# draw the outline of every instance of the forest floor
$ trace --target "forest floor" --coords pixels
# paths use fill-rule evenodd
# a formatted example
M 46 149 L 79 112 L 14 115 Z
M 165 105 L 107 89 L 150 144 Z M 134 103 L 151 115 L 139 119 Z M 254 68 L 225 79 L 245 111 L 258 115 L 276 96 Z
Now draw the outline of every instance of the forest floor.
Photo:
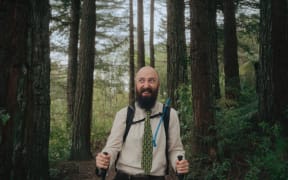
M 50 171 L 51 180 L 101 180 L 101 178 L 95 175 L 95 162 L 96 161 L 92 160 L 90 161 L 64 161 L 59 163 L 52 168 L 52 172 Z M 108 177 L 107 175 L 106 180 L 113 180 L 114 174 L 115 176 L 115 172 L 116 171 L 112 170 L 108 172 Z M 171 172 L 170 175 L 166 177 L 166 180 L 172 180 L 176 179 L 175 175 Z
M 50 179 L 53 180 L 101 180 L 101 177 L 98 177 L 95 173 L 95 168 L 96 168 L 94 159 L 92 159 L 88 161 L 62 161 L 52 165 L 50 165 Z M 105 144 L 105 141 L 99 141 L 92 145 L 92 149 L 96 150 L 92 152 L 99 152 L 101 151 Z M 113 180 L 114 176 L 115 176 L 115 171 L 116 170 L 112 169 L 107 174 L 106 180 Z M 166 177 L 166 180 L 172 180 L 177 179 L 175 175 L 176 174 L 171 171 L 170 170 L 169 176 Z M 96 153 L 94 153 L 93 156 L 94 158 L 96 155 Z
M 66 161 L 58 163 L 55 167 L 52 168 L 53 172 L 50 171 L 51 180 L 101 180 L 101 178 L 95 175 L 95 162 L 96 161 L 92 160 L 90 161 Z M 106 180 L 113 180 L 114 174 L 115 176 L 115 171 L 111 170 L 106 178 Z M 174 174 L 170 174 L 170 175 L 166 177 L 166 180 L 172 180 L 176 179 L 175 175 Z M 55 172 L 54 173 L 54 174 L 51 173 Z
M 94 159 L 90 159 L 92 160 L 84 161 L 61 161 L 57 163 L 53 163 L 50 168 L 50 179 L 53 180 L 101 180 L 101 178 L 96 175 L 95 172 L 95 168 L 96 168 Z M 105 140 L 101 140 L 103 141 L 95 142 L 95 144 L 92 144 L 92 148 L 94 153 L 93 156 L 94 157 L 96 156 L 96 152 L 100 152 L 102 148 L 103 148 L 105 144 Z M 115 172 L 111 170 L 112 171 L 107 173 L 108 175 L 105 180 L 112 180 L 115 174 Z
M 95 175 L 95 163 L 94 159 L 89 161 L 64 161 L 59 163 L 52 168 L 52 172 L 50 171 L 51 180 L 100 180 L 101 178 Z M 115 174 L 112 170 L 111 172 L 109 172 L 107 177 L 106 180 L 112 180 Z

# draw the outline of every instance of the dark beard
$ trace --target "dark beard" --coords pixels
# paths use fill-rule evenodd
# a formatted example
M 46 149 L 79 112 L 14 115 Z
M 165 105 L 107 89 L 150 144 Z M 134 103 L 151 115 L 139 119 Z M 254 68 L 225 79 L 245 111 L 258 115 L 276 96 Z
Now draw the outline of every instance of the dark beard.
M 155 104 L 157 99 L 158 93 L 158 87 L 154 92 L 153 90 L 149 88 L 150 89 L 141 89 L 139 93 L 137 90 L 136 95 L 136 100 L 139 106 L 140 107 L 146 110 L 149 110 L 154 107 Z M 149 97 L 144 97 L 141 95 L 144 91 L 148 90 L 151 94 L 151 96 Z

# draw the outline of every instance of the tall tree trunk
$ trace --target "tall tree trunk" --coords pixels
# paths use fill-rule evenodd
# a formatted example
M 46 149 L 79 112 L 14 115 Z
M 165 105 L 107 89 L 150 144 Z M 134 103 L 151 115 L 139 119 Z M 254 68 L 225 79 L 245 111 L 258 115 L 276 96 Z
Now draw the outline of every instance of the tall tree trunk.
M 155 3 L 155 1 L 153 0 L 149 1 L 151 2 L 150 9 L 150 38 L 149 36 L 150 42 L 149 40 L 150 44 L 150 65 L 151 67 L 155 67 L 155 58 L 154 41 L 154 13 L 155 7 L 154 9 Z
M 68 124 L 70 127 L 72 121 L 73 117 L 72 118 L 73 112 L 74 100 L 76 87 L 77 71 L 78 48 L 79 31 L 80 11 L 80 0 L 72 0 L 71 3 L 71 13 L 70 32 L 69 36 L 68 55 L 68 65 L 67 86 L 67 103 L 68 107 L 67 110 L 68 120 Z
M 137 47 L 137 63 L 138 67 L 137 68 L 139 69 L 144 66 L 145 66 L 145 55 L 144 38 L 144 32 L 143 15 L 143 0 L 138 0 L 137 3 L 137 8 L 138 6 L 137 13 Z
M 211 3 L 209 3 L 209 12 L 208 10 L 209 16 L 209 28 L 210 32 L 209 35 L 210 35 L 209 40 L 210 40 L 209 47 L 209 53 L 211 61 L 211 67 L 212 75 L 213 81 L 212 79 L 214 95 L 216 99 L 219 99 L 221 97 L 220 93 L 219 74 L 218 54 L 217 51 L 217 26 L 216 17 L 217 19 L 216 10 L 216 1 L 211 1 Z
M 94 63 L 95 51 L 95 33 L 96 23 L 95 0 L 84 0 L 83 3 L 80 32 L 80 38 L 79 61 L 79 66 L 77 78 L 77 82 L 75 100 L 74 112 L 73 117 L 76 119 L 73 119 L 72 143 L 71 152 L 71 160 L 87 160 L 91 159 L 90 138 L 91 127 L 92 109 L 93 80 Z
M 269 121 L 273 124 L 277 122 L 281 123 L 286 136 L 288 135 L 287 131 L 288 127 L 288 119 L 286 114 L 285 116 L 285 110 L 287 114 L 288 94 L 288 83 L 287 85 L 288 73 L 287 69 L 288 67 L 287 55 L 288 39 L 288 5 L 286 0 L 271 1 L 261 0 L 260 3 L 260 51 L 260 61 L 259 66 L 260 70 L 259 97 L 259 111 L 260 119 Z
M 212 83 L 211 63 L 210 56 L 211 58 L 209 47 L 212 45 L 209 45 L 211 36 L 209 36 L 211 29 L 209 29 L 209 20 L 207 19 L 213 17 L 209 15 L 209 4 L 212 3 L 208 0 L 190 0 L 191 31 L 191 43 L 190 47 L 191 57 L 191 71 L 193 106 L 193 122 L 191 142 L 192 146 L 191 153 L 193 155 L 193 159 L 195 167 L 192 172 L 196 179 L 203 179 L 204 175 L 202 170 L 209 168 L 206 164 L 211 165 L 215 157 L 215 146 L 213 138 L 216 134 L 211 127 L 215 124 L 215 112 L 213 108 L 211 108 L 214 104 L 213 90 Z M 210 138 L 210 142 L 206 140 Z M 203 158 L 204 156 L 208 158 Z
M 187 70 L 187 56 L 186 45 L 185 30 L 184 13 L 185 9 L 184 0 L 168 0 L 167 3 L 167 83 L 168 95 L 171 99 L 171 106 L 178 108 L 176 103 L 177 99 L 177 95 L 174 94 L 179 85 L 183 83 L 187 82 L 188 77 Z
M 25 116 L 26 122 L 27 120 L 26 126 L 31 128 L 27 133 L 27 137 L 25 141 L 27 152 L 29 152 L 27 155 L 27 179 L 31 180 L 34 179 L 48 179 L 49 175 L 48 149 L 49 145 L 50 123 L 50 58 L 49 56 L 50 52 L 49 43 L 49 31 L 50 9 L 49 0 L 45 0 L 38 2 L 30 0 L 32 14 L 31 15 L 31 21 L 32 21 L 29 33 L 29 40 L 31 44 L 31 54 L 28 54 L 28 60 L 30 61 L 32 70 L 30 78 L 28 78 L 28 90 L 29 92 L 27 98 L 32 100 L 27 102 L 27 110 L 33 112 L 33 114 L 28 112 Z
M 49 93 L 50 89 L 49 26 L 50 12 L 48 0 L 44 0 L 36 3 L 33 1 L 1 1 L 0 5 L 1 13 L 0 15 L 1 23 L 0 33 L 6 36 L 0 36 L 0 109 L 0 157 L 1 161 L 0 170 L 0 175 L 1 179 L 49 179 L 48 147 L 49 141 L 50 119 L 50 98 Z M 2 119 L 7 114 L 7 122 Z
M 28 33 L 29 11 L 28 13 L 29 5 L 24 0 L 20 1 L 14 1 L 6 0 L 0 2 L 0 27 L 0 84 L 0 145 L 0 179 L 9 179 L 11 178 L 10 174 L 17 172 L 25 177 L 26 169 L 20 172 L 18 167 L 25 167 L 24 159 L 20 159 L 21 156 L 15 154 L 14 152 L 21 152 L 24 148 L 24 136 L 19 136 L 15 137 L 14 134 L 18 134 L 22 135 L 25 122 L 23 117 L 25 113 L 26 106 L 20 108 L 21 103 L 18 102 L 17 95 L 21 93 L 23 97 L 20 101 L 24 101 L 23 96 L 27 90 L 26 88 L 27 76 L 27 60 L 27 55 L 25 50 L 28 49 L 27 44 Z M 12 162 L 16 155 L 18 162 L 17 167 L 15 167 L 15 162 Z M 18 82 L 24 82 L 21 84 Z
M 237 100 L 240 94 L 240 85 L 239 68 L 237 50 L 237 45 L 236 26 L 235 11 L 235 7 L 234 0 L 223 0 L 224 23 L 224 62 L 225 84 L 225 97 L 228 99 L 232 99 Z
M 130 11 L 129 20 L 129 41 L 130 39 L 129 46 L 130 46 L 129 51 L 129 78 L 130 76 L 129 85 L 129 104 L 133 106 L 135 101 L 135 80 L 134 82 L 135 72 L 134 55 L 134 31 L 133 14 L 133 0 L 129 0 L 129 13 Z

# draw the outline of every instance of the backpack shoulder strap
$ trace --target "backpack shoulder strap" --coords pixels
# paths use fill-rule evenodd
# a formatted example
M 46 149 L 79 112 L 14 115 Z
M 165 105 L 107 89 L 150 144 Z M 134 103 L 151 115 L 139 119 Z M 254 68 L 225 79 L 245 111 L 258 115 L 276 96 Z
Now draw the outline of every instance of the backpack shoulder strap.
M 166 170 L 166 174 L 169 174 L 169 151 L 168 153 L 169 145 L 169 130 L 170 114 L 170 108 L 171 110 L 170 106 L 169 106 L 165 108 L 169 108 L 165 110 L 167 111 L 164 111 L 165 106 L 163 103 L 163 114 L 164 112 L 163 117 L 164 125 L 166 140 L 165 154 L 166 156 L 166 166 L 167 164 Z
M 164 113 L 163 118 L 164 124 L 165 132 L 167 136 L 166 137 L 167 140 L 169 136 L 168 137 L 169 128 L 170 114 L 170 107 L 168 107 L 168 109 L 164 112 L 166 113 L 162 112 Z M 164 111 L 164 107 L 163 105 L 163 109 Z
M 134 113 L 135 113 L 134 106 L 133 108 L 130 104 L 127 109 L 126 124 L 125 131 L 123 137 L 123 143 L 125 142 L 129 131 L 132 123 L 133 123 Z
M 127 108 L 126 123 L 125 129 L 123 137 L 123 143 L 125 142 L 129 131 L 132 123 L 133 123 L 134 113 L 135 111 L 133 106 L 129 105 Z M 120 154 L 120 153 L 119 151 L 115 160 L 115 170 L 117 171 L 116 167 Z

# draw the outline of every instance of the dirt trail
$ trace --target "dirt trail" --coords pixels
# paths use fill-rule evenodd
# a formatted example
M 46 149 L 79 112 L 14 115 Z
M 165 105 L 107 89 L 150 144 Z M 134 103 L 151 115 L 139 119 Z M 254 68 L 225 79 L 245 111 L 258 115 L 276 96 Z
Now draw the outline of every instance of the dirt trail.
M 54 167 L 51 167 L 52 171 L 50 171 L 51 180 L 99 180 L 102 178 L 97 177 L 95 173 L 95 162 L 96 161 L 93 160 L 89 161 L 67 161 L 61 162 Z M 107 176 L 106 180 L 112 180 L 114 176 L 114 172 L 108 172 L 109 176 Z
M 50 172 L 51 180 L 101 180 L 101 178 L 96 176 L 95 171 L 95 162 L 96 161 L 93 160 L 89 161 L 65 161 L 61 162 L 54 167 L 52 167 Z M 106 180 L 113 180 L 114 174 L 115 176 L 115 171 L 111 170 L 106 178 Z M 168 176 L 167 175 L 166 180 L 175 180 L 177 179 L 173 173 L 169 173 L 172 174 Z

